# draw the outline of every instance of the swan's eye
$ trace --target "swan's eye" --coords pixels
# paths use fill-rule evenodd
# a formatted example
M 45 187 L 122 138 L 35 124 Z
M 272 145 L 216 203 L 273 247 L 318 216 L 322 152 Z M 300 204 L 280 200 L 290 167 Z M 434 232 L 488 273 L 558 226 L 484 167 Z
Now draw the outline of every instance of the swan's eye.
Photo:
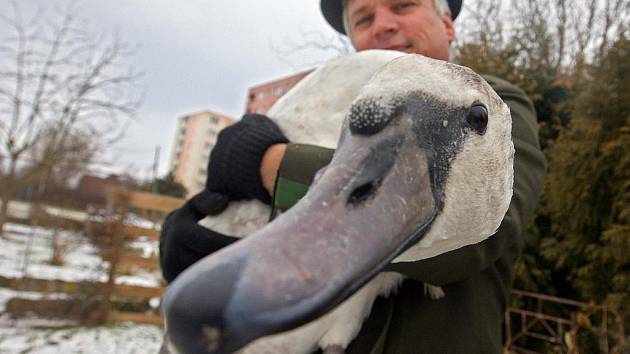
M 467 121 L 470 127 L 477 133 L 481 135 L 485 133 L 488 121 L 488 110 L 482 105 L 478 104 L 473 106 L 472 106 L 467 116 Z

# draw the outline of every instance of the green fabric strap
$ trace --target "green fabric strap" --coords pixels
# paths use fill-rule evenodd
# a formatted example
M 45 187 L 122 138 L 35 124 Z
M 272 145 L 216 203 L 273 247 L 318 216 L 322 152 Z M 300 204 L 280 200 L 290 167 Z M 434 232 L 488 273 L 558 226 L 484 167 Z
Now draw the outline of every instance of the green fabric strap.
M 299 201 L 306 193 L 309 186 L 289 179 L 284 178 L 279 176 L 276 181 L 273 205 L 274 210 L 284 212 Z
M 272 206 L 273 206 L 272 217 L 279 212 L 283 212 L 287 210 L 301 199 L 306 193 L 313 180 L 314 176 L 320 169 L 328 164 L 335 150 L 311 145 L 289 143 L 279 169 L 274 191 Z

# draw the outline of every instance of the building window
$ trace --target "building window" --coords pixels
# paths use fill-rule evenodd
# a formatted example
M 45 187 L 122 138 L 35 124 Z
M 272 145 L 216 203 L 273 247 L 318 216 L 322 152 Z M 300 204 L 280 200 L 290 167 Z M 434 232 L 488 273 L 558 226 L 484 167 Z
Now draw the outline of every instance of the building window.
M 203 168 L 199 170 L 200 177 L 201 176 L 203 177 L 207 176 L 207 169 Z
M 212 117 L 211 119 L 211 123 L 214 125 L 218 125 L 219 121 L 220 120 L 216 117 Z
M 282 96 L 284 92 L 284 88 L 281 86 L 274 88 L 274 96 L 278 97 Z
M 209 136 L 211 137 L 215 137 L 217 134 L 217 132 L 213 130 L 209 130 L 208 133 Z

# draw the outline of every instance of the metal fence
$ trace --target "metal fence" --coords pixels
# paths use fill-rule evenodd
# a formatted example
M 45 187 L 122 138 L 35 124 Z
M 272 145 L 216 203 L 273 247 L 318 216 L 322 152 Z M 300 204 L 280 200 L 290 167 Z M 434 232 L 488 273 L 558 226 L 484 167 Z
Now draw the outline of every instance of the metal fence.
M 625 329 L 629 321 L 628 313 L 600 305 L 586 303 L 547 295 L 518 290 L 513 290 L 512 295 L 513 304 L 505 313 L 505 351 L 509 353 L 522 353 L 526 354 L 545 353 L 566 353 L 570 354 L 587 353 L 612 353 L 617 354 L 628 353 L 628 341 Z

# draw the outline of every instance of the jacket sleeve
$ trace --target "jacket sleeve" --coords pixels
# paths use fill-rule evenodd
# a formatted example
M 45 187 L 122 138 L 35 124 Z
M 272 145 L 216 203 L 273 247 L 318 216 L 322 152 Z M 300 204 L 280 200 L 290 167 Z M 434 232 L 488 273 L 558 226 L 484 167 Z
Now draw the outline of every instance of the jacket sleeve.
M 471 245 L 427 259 L 414 262 L 391 263 L 385 270 L 398 272 L 413 279 L 439 286 L 468 278 L 480 272 L 493 264 L 508 253 L 515 255 L 520 254 L 524 240 L 525 228 L 532 217 L 543 187 L 543 180 L 546 169 L 546 160 L 539 146 L 536 114 L 532 104 L 523 91 L 504 81 L 493 77 L 484 77 L 509 107 L 512 115 L 512 135 L 515 148 L 513 196 L 508 211 L 497 232 L 489 238 L 477 244 Z

